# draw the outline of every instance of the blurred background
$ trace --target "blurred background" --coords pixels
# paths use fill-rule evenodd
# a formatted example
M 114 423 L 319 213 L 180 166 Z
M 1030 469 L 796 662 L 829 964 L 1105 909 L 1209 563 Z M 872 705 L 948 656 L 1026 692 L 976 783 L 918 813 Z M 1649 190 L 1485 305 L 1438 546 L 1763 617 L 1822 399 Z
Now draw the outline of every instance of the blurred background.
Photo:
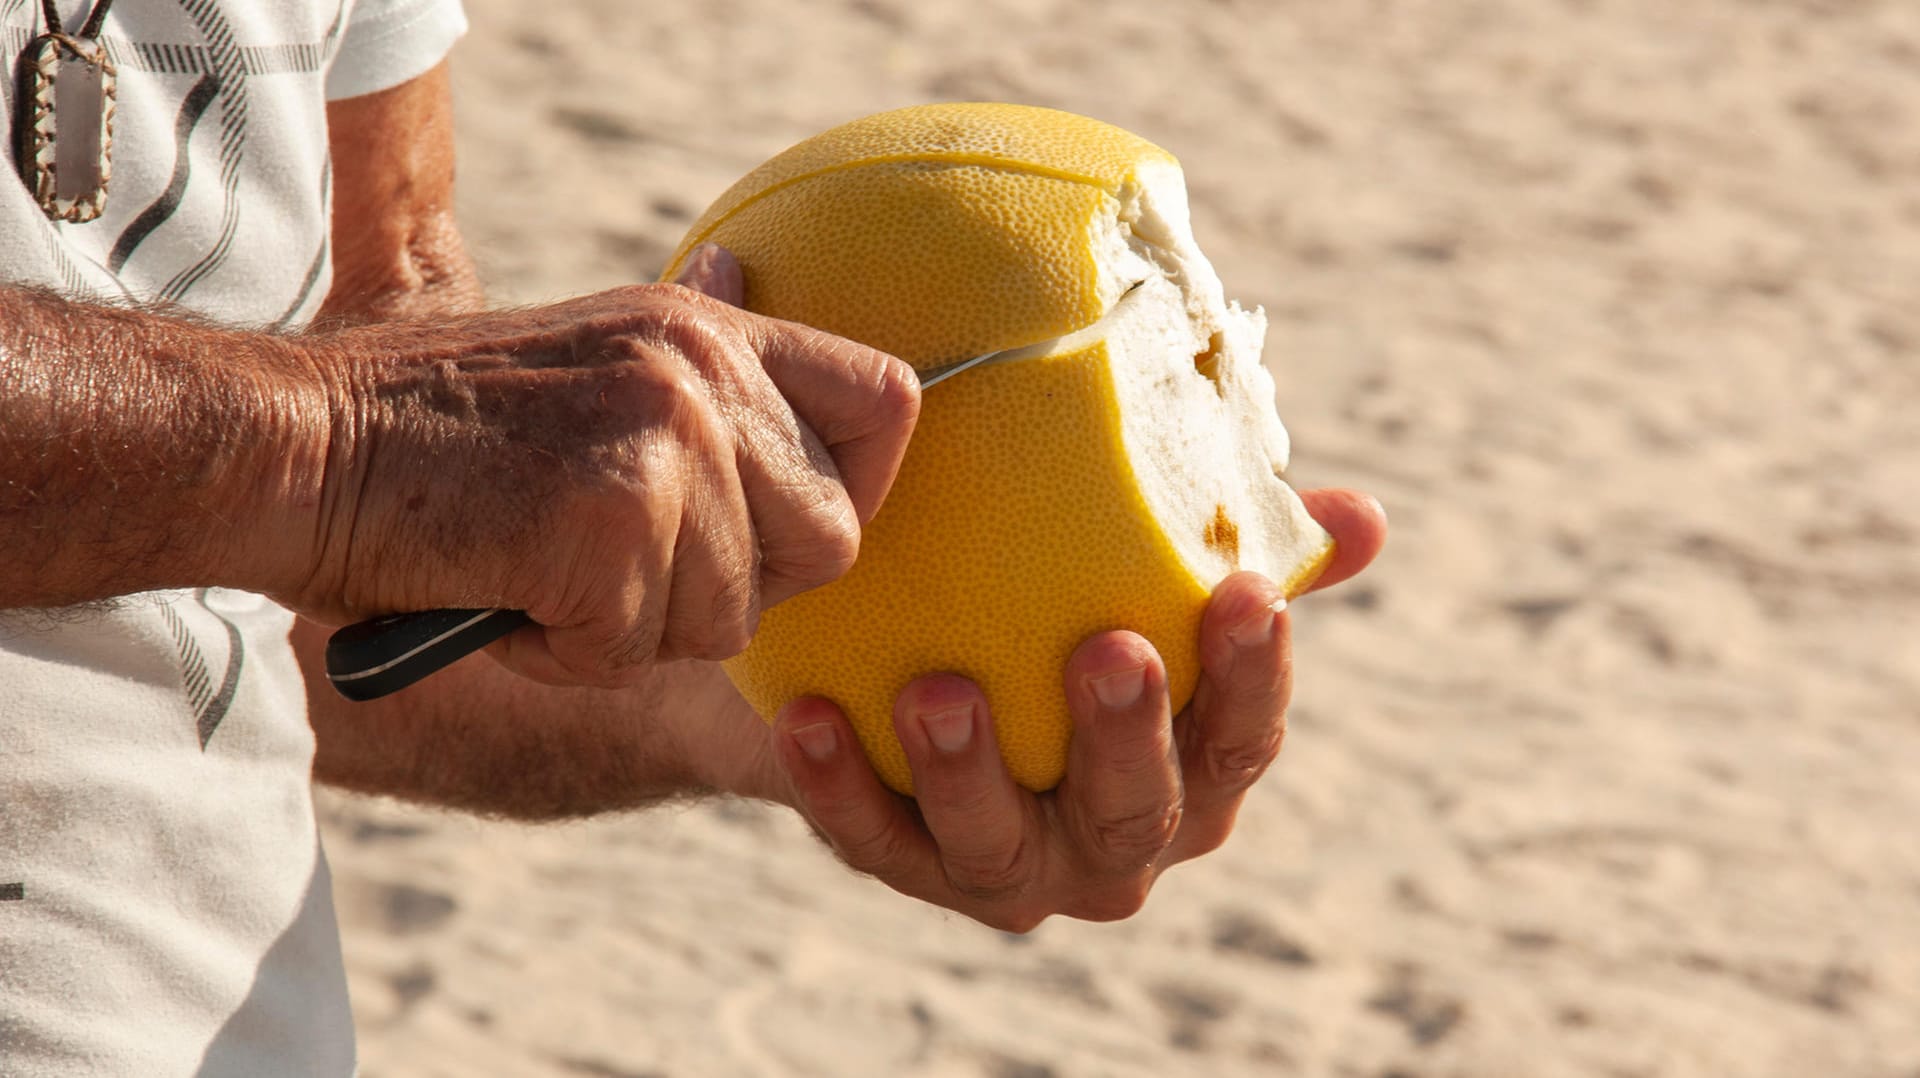
M 734 179 L 787 145 L 854 116 L 919 101 L 989 99 L 1065 107 L 1133 129 L 1183 158 L 1200 236 L 1233 296 L 1265 308 L 1297 484 L 1361 486 L 1384 500 L 1395 531 L 1369 575 L 1295 607 L 1299 679 L 1288 747 L 1223 851 L 1166 876 L 1143 914 L 1117 925 L 1050 922 L 1029 937 L 1003 936 L 843 872 L 789 814 L 746 803 L 704 803 L 579 825 L 524 828 L 323 795 L 367 1076 L 1080 1076 L 1920 1076 L 1920 329 L 1920 4 L 1869 0 L 1344 0 L 707 0 L 703 3 L 468 0 L 474 30 L 455 55 L 465 227 L 498 302 L 533 302 L 651 278 L 694 217 Z

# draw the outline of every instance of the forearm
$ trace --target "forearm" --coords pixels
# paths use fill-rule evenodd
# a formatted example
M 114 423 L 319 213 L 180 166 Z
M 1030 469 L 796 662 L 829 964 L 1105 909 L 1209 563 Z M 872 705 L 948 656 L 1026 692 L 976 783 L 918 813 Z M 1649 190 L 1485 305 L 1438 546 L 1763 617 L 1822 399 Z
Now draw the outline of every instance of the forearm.
M 66 605 L 159 587 L 216 584 L 268 591 L 298 578 L 309 548 L 312 509 L 319 499 L 331 422 L 325 383 L 297 345 L 285 338 L 221 328 L 163 314 L 73 302 L 39 290 L 0 285 L 0 545 L 0 608 Z
M 551 687 L 515 676 L 485 657 L 472 657 L 394 696 L 366 703 L 349 703 L 329 688 L 319 670 L 327 630 L 303 619 L 292 633 L 295 650 L 308 674 L 309 712 L 318 745 L 314 769 L 316 780 L 344 788 L 492 815 L 524 819 L 557 819 L 639 807 L 675 797 L 718 791 L 770 797 L 766 729 L 713 663 L 685 662 L 658 666 L 642 685 L 620 690 Z
M 404 85 L 360 98 L 333 102 L 328 109 L 331 151 L 336 165 L 332 235 L 334 279 L 318 321 L 325 324 L 378 322 L 476 312 L 484 305 L 484 293 L 455 221 L 453 118 L 446 65 L 441 65 Z

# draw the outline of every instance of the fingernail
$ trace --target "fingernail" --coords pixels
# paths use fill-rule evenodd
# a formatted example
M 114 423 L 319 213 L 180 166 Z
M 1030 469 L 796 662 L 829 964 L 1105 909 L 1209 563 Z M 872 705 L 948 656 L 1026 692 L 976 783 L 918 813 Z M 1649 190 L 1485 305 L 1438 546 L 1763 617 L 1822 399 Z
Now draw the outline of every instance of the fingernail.
M 836 731 L 831 723 L 821 722 L 791 730 L 791 736 L 806 757 L 817 763 L 823 763 L 830 759 L 836 751 L 838 739 Z
M 1136 703 L 1144 693 L 1145 667 L 1141 666 L 1091 679 L 1091 684 L 1095 695 L 1104 706 L 1110 709 L 1121 709 L 1129 707 Z
M 921 715 L 920 721 L 929 739 L 941 752 L 956 753 L 965 749 L 969 744 L 973 735 L 973 706 L 967 705 L 928 715 Z
M 693 248 L 683 260 L 680 272 L 675 277 L 675 282 L 683 282 L 704 271 L 714 255 L 714 245 L 704 243 Z
M 1286 600 L 1282 598 L 1227 630 L 1227 635 L 1234 644 L 1243 648 L 1254 648 L 1269 644 L 1274 636 L 1278 614 L 1286 609 Z

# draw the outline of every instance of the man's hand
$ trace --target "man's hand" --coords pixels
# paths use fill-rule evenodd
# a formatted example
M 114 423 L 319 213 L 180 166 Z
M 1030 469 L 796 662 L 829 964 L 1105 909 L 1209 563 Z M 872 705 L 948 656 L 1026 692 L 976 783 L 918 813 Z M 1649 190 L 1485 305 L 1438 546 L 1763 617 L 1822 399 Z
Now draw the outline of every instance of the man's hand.
M 499 606 L 526 609 L 536 623 L 496 645 L 496 655 L 517 672 L 550 683 L 624 685 L 654 660 L 725 658 L 745 647 L 763 607 L 840 576 L 857 554 L 859 533 L 890 487 L 917 413 L 918 387 L 910 367 L 880 352 L 798 325 L 762 318 L 674 284 L 619 289 L 543 308 L 485 314 L 449 322 L 384 324 L 341 330 L 311 342 L 335 406 L 334 433 L 315 519 L 313 575 L 279 600 L 323 618 L 445 606 Z
M 895 726 L 913 769 L 917 802 L 887 791 L 866 761 L 843 714 L 824 699 L 797 700 L 780 714 L 773 730 L 773 796 L 801 810 L 846 863 L 905 893 L 1009 931 L 1027 931 L 1052 914 L 1111 921 L 1137 912 L 1160 872 L 1224 843 L 1243 798 L 1280 751 L 1291 684 L 1289 625 L 1277 587 L 1255 574 L 1242 573 L 1220 584 L 1200 629 L 1203 675 L 1194 699 L 1177 717 L 1171 713 L 1162 663 L 1150 645 L 1135 633 L 1113 632 L 1090 638 L 1072 655 L 1064 684 L 1075 725 L 1066 778 L 1056 790 L 1038 797 L 1013 784 L 1000 761 L 985 700 L 975 684 L 950 674 L 922 678 L 908 686 L 896 703 Z M 1364 569 L 1385 542 L 1385 516 L 1374 499 L 1349 490 L 1303 491 L 1308 510 L 1336 537 L 1338 554 L 1315 588 L 1333 585 Z
M 552 682 L 629 683 L 650 658 L 727 655 L 741 647 L 762 605 L 835 576 L 856 550 L 859 526 L 885 492 L 915 414 L 916 384 L 903 365 L 828 335 L 758 318 L 668 286 L 625 289 L 547 308 L 470 317 L 482 304 L 479 283 L 454 223 L 452 112 L 445 65 L 389 90 L 328 105 L 335 178 L 335 276 L 319 324 L 360 327 L 317 340 L 336 404 L 336 431 L 312 530 L 320 545 L 310 577 L 275 593 L 326 620 L 439 605 L 523 607 L 540 623 L 493 648 L 513 669 Z M 680 284 L 737 303 L 741 289 L 739 265 L 716 247 L 689 259 Z

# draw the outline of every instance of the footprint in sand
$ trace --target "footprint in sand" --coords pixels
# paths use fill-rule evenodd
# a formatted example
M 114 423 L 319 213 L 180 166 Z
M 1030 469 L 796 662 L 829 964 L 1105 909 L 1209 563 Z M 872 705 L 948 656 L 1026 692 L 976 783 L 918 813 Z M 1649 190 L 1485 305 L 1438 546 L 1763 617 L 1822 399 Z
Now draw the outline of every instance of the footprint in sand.
M 1235 910 L 1221 910 L 1214 914 L 1210 940 L 1215 951 L 1244 956 L 1275 964 L 1297 967 L 1308 967 L 1316 964 L 1313 955 L 1302 945 L 1282 932 L 1266 919 L 1251 912 Z
M 1435 991 L 1425 984 L 1422 972 L 1416 964 L 1401 964 L 1394 966 L 1384 986 L 1365 1002 L 1368 1009 L 1399 1021 L 1414 1045 L 1424 1048 L 1436 1044 L 1451 1034 L 1467 1015 L 1467 1006 L 1458 998 Z
M 1150 987 L 1149 994 L 1168 1022 L 1168 1043 L 1176 1048 L 1191 1051 L 1201 1051 L 1207 1048 L 1210 1030 L 1234 1011 L 1239 1001 L 1231 995 L 1213 987 L 1190 984 L 1168 982 Z

